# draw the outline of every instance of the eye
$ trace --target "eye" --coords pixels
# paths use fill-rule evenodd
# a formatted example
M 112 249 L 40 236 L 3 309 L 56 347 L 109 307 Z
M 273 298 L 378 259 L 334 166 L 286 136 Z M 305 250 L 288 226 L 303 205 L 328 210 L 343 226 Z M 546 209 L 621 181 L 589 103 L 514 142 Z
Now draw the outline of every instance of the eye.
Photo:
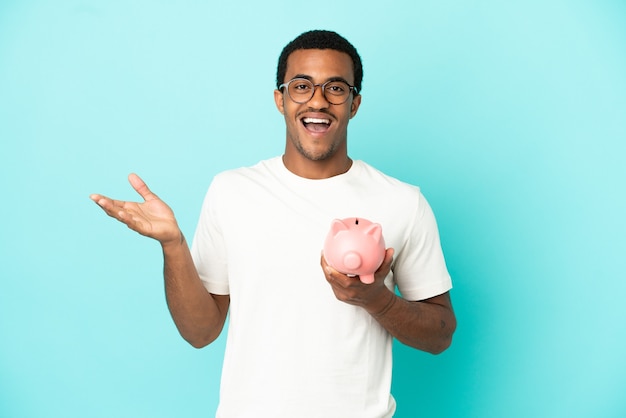
M 305 80 L 295 80 L 290 84 L 290 88 L 293 92 L 298 93 L 308 93 L 311 89 L 312 88 L 311 83 Z
M 349 90 L 349 86 L 345 83 L 341 82 L 330 82 L 325 88 L 326 91 L 330 94 L 334 95 L 338 95 L 338 96 L 346 94 Z

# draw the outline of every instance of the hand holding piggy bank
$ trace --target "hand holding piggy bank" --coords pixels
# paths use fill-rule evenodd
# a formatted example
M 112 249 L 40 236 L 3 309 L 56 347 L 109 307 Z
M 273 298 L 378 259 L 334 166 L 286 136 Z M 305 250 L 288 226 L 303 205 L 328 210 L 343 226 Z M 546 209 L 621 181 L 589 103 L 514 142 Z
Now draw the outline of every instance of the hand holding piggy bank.
M 323 250 L 324 256 L 329 265 L 344 274 L 353 275 L 358 275 L 361 281 L 366 284 L 374 283 L 374 273 L 381 265 L 385 256 L 385 244 L 382 235 L 382 226 L 362 218 L 346 218 L 341 220 L 337 219 L 332 221 L 330 230 L 325 241 Z

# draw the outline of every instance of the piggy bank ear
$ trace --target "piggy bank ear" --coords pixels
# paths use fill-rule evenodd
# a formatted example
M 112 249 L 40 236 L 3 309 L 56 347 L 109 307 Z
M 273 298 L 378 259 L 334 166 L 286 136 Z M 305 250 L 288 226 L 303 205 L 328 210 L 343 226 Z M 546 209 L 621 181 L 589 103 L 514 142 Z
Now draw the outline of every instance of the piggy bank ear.
M 349 229 L 347 225 L 341 220 L 337 219 L 334 219 L 331 224 L 330 233 L 333 236 L 337 235 L 339 232 L 344 231 Z
M 382 234 L 382 229 L 381 225 L 375 223 L 369 226 L 366 229 L 364 234 L 372 236 L 373 238 L 376 242 L 380 241 Z

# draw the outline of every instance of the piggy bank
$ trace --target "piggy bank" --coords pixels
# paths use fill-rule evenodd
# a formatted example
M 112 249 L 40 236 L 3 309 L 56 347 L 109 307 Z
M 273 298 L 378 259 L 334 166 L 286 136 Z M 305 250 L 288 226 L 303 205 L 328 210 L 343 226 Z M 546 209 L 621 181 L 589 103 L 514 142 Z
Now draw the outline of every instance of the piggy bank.
M 328 264 L 336 270 L 344 274 L 357 275 L 363 283 L 370 284 L 374 282 L 374 273 L 382 264 L 385 254 L 385 244 L 382 235 L 382 226 L 362 218 L 346 218 L 341 220 L 337 219 L 332 221 L 330 230 L 324 243 L 323 254 Z

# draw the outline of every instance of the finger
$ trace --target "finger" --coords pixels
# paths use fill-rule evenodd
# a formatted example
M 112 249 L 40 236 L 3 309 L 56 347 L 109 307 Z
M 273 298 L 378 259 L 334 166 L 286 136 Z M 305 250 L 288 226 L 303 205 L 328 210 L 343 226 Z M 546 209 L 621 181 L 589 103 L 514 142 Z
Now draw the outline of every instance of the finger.
M 321 255 L 320 264 L 324 270 L 325 270 L 328 265 L 328 264 L 324 256 L 323 251 L 322 251 Z
M 126 202 L 111 199 L 107 197 L 96 194 L 89 196 L 107 215 L 119 221 L 128 225 L 128 220 L 130 219 L 130 215 L 126 213 L 127 211 L 125 207 Z
M 385 250 L 385 255 L 383 261 L 375 273 L 375 277 L 378 281 L 378 279 L 384 279 L 388 274 L 391 269 L 391 266 L 395 252 L 393 248 L 389 248 Z
M 91 194 L 89 197 L 91 200 L 98 204 L 98 203 L 100 200 L 105 198 L 105 196 L 98 194 Z
M 360 283 L 358 276 L 349 276 L 338 271 L 328 264 L 324 257 L 322 252 L 320 263 L 325 273 L 325 277 L 330 284 L 335 284 L 345 289 L 352 285 L 356 283 Z
M 346 289 L 355 284 L 361 283 L 358 276 L 349 276 L 338 271 L 328 265 L 326 265 L 325 269 L 327 281 L 334 286 L 338 286 L 343 289 Z
M 148 187 L 142 179 L 135 173 L 131 173 L 128 177 L 129 182 L 136 192 L 140 194 L 145 201 L 154 199 L 156 196 Z
M 102 195 L 94 194 L 89 197 L 104 210 L 107 211 L 111 211 L 123 209 L 124 205 L 124 202 L 118 200 L 114 200 Z
M 333 275 L 336 270 L 333 269 L 327 262 L 322 252 L 320 260 L 320 264 L 325 274 L 327 281 L 331 282 L 334 280 Z
M 132 211 L 120 211 L 117 215 L 116 219 L 123 223 L 130 229 L 143 234 L 145 228 L 141 218 L 136 216 Z
M 320 260 L 320 264 L 325 273 L 326 278 L 330 281 L 332 280 L 335 273 L 340 274 L 340 273 L 330 266 L 326 260 L 322 252 L 321 258 Z
M 90 199 L 103 209 L 105 210 L 113 206 L 113 200 L 105 196 L 97 194 L 92 194 L 91 196 L 90 194 Z
M 387 250 L 386 248 L 385 258 L 384 256 L 383 262 L 381 266 L 384 266 L 388 268 L 390 267 L 394 257 L 395 251 L 393 248 L 388 248 Z

